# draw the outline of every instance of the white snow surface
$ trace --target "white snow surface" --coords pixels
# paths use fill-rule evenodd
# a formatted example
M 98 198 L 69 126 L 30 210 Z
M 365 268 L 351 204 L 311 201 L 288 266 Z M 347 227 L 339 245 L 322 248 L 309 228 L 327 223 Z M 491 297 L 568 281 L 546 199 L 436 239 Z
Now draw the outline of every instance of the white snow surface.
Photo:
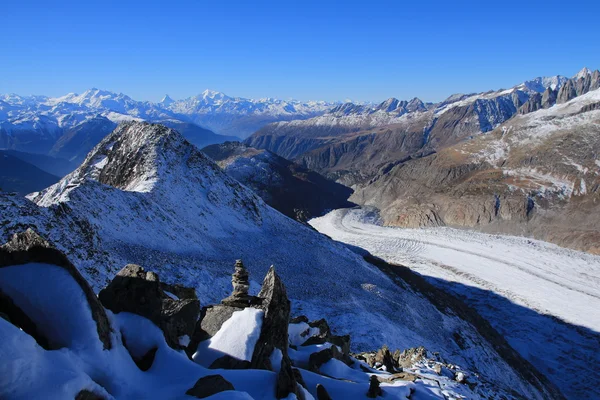
M 366 211 L 359 209 L 334 210 L 309 222 L 313 227 L 336 240 L 362 248 L 391 263 L 402 264 L 421 274 L 432 278 L 432 282 L 466 297 L 509 341 L 519 352 L 539 369 L 553 378 L 565 394 L 573 391 L 564 370 L 574 371 L 585 366 L 585 358 L 600 358 L 594 350 L 600 335 L 600 257 L 559 247 L 555 245 L 527 238 L 485 234 L 476 232 L 446 228 L 416 229 L 401 229 L 374 225 L 365 221 Z M 561 318 L 556 320 L 547 316 Z M 557 370 L 558 363 L 563 365 Z
M 209 341 L 208 348 L 221 352 L 241 360 L 251 361 L 255 346 L 260 335 L 264 311 L 249 307 L 240 311 L 236 311 L 223 325 L 219 331 Z

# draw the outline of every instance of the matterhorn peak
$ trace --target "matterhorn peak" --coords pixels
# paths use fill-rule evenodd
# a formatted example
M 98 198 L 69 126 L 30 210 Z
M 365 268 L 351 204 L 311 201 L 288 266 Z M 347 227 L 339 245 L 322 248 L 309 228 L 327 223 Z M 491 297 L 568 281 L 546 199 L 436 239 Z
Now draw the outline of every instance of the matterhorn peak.
M 165 105 L 163 106 L 168 106 L 174 103 L 175 101 L 167 94 L 165 94 L 165 95 L 160 102 L 160 104 Z

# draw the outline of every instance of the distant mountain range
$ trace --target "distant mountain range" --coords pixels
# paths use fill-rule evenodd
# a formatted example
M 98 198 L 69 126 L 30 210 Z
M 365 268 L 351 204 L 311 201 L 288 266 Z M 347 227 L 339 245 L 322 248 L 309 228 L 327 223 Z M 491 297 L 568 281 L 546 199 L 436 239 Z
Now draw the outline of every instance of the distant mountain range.
M 245 141 L 246 145 L 269 150 L 354 188 L 355 192 L 349 201 L 379 209 L 384 224 L 403 227 L 452 226 L 474 228 L 489 232 L 527 235 L 579 250 L 600 253 L 597 206 L 600 202 L 600 175 L 598 129 L 600 125 L 600 72 L 584 68 L 572 78 L 557 76 L 530 80 L 511 88 L 477 94 L 455 95 L 438 104 L 426 104 L 419 100 L 401 101 L 390 99 L 376 106 L 344 104 L 316 118 L 267 125 Z

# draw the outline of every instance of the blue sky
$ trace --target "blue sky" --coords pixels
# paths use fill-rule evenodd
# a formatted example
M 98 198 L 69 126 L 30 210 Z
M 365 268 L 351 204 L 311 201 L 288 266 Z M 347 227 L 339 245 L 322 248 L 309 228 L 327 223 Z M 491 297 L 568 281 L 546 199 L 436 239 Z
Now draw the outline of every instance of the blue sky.
M 561 74 L 571 76 L 584 66 L 600 69 L 599 23 L 600 1 L 561 2 L 555 1 L 372 1 L 155 1 L 5 1 L 2 7 L 2 34 L 0 38 L 0 93 L 60 95 L 96 87 L 125 93 L 136 99 L 158 101 L 166 92 L 174 98 L 188 97 L 208 88 L 243 97 L 273 97 L 302 99 L 379 101 L 389 97 L 410 98 L 416 96 L 426 101 L 438 101 L 455 92 L 471 92 L 508 87 L 535 76 Z

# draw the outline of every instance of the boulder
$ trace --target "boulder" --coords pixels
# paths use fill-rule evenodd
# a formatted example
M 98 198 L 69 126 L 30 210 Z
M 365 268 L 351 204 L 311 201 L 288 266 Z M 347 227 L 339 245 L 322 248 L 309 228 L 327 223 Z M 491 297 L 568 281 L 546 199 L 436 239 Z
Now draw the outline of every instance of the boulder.
M 320 373 L 319 368 L 324 364 L 334 358 L 339 360 L 343 360 L 343 355 L 339 351 L 336 346 L 330 346 L 332 347 L 311 354 L 309 358 L 309 370 L 316 373 Z
M 216 394 L 222 392 L 227 391 L 231 391 L 235 390 L 234 386 L 228 381 L 220 375 L 209 375 L 199 379 L 192 388 L 186 391 L 186 395 L 193 396 L 199 398 L 205 398 Z
M 166 340 L 170 347 L 179 349 L 183 348 L 179 343 L 179 337 L 186 335 L 192 337 L 200 309 L 200 305 L 198 299 L 188 298 L 176 300 L 167 295 L 162 289 L 158 275 L 152 272 L 147 272 L 140 265 L 128 264 L 121 270 L 107 287 L 100 291 L 99 298 L 104 307 L 116 313 L 123 312 L 130 312 L 145 317 L 157 325 L 163 332 Z
M 54 248 L 30 228 L 24 232 L 15 234 L 8 243 L 0 247 L 0 268 L 36 263 L 48 264 L 60 267 L 67 271 L 82 290 L 89 305 L 92 317 L 96 324 L 99 339 L 107 350 L 112 348 L 111 337 L 112 328 L 104 309 L 93 291 L 81 274 L 62 252 Z M 0 309 L 10 320 L 35 338 L 41 346 L 48 348 L 52 347 L 43 337 L 42 333 L 38 332 L 31 320 L 5 295 L 2 300 Z

